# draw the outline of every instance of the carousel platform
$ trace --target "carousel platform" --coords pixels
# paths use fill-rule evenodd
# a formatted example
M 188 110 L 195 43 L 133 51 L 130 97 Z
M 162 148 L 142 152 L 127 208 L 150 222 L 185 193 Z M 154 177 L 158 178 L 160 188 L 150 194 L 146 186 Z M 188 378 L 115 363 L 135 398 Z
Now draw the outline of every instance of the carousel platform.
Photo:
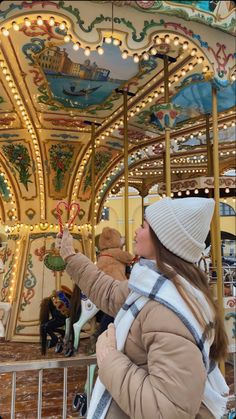
M 37 371 L 26 371 L 24 372 L 17 372 L 16 383 L 15 410 L 15 419 L 37 419 L 38 391 L 38 376 Z M 62 419 L 63 391 L 63 368 L 45 370 L 43 374 L 42 391 L 42 418 L 47 419 Z M 46 356 L 42 356 L 40 350 L 40 345 L 35 343 L 6 342 L 2 337 L 0 340 L 0 363 L 5 362 L 41 360 L 58 359 L 62 358 L 63 354 L 56 354 L 53 348 L 47 351 Z M 79 392 L 83 392 L 87 374 L 87 368 L 86 366 L 77 368 L 68 368 L 67 395 L 67 419 L 75 417 L 80 417 L 78 412 L 73 412 L 72 406 L 75 394 Z M 12 378 L 12 373 L 3 373 L 0 379 L 0 415 L 1 419 L 11 419 L 11 414 Z M 75 356 L 79 357 L 86 354 L 89 339 L 84 339 L 81 343 L 79 353 Z

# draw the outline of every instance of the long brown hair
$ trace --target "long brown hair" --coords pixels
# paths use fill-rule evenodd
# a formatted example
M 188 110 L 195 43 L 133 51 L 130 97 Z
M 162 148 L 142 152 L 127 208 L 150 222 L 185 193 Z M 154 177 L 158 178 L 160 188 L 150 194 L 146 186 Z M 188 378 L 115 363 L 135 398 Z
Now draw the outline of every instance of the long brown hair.
M 155 246 L 156 252 L 156 260 L 157 266 L 161 273 L 169 278 L 174 284 L 182 297 L 204 330 L 207 326 L 206 322 L 195 299 L 187 292 L 178 276 L 179 275 L 186 279 L 188 282 L 203 293 L 214 314 L 214 340 L 210 349 L 210 355 L 211 359 L 218 361 L 227 357 L 227 351 L 228 339 L 226 334 L 222 317 L 219 309 L 211 294 L 208 283 L 208 279 L 205 273 L 195 265 L 182 259 L 168 250 L 166 247 L 164 247 L 150 226 L 151 237 Z M 212 330 L 208 330 L 208 336 L 211 331 Z

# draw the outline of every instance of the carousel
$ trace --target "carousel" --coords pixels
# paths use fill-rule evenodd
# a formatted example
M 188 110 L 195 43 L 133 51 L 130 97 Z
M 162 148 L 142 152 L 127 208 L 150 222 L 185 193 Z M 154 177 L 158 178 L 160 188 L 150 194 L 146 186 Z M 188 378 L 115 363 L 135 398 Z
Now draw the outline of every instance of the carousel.
M 236 6 L 234 1 L 2 1 L 0 5 L 0 273 L 0 334 L 2 343 L 10 342 L 16 345 L 38 344 L 40 337 L 40 304 L 51 295 L 61 296 L 65 317 L 69 318 L 65 309 L 73 288 L 56 244 L 56 236 L 65 225 L 69 226 L 76 250 L 84 253 L 95 262 L 97 238 L 102 229 L 101 217 L 108 201 L 120 195 L 124 221 L 120 231 L 125 240 L 125 250 L 132 252 L 132 239 L 130 195 L 134 189 L 138 200 L 135 223 L 140 224 L 144 216 L 145 203 L 151 192 L 155 189 L 155 200 L 167 196 L 180 199 L 187 196 L 214 197 L 216 205 L 209 241 L 211 245 L 210 260 L 207 270 L 214 294 L 224 317 L 229 339 L 229 357 L 232 361 L 235 350 L 235 273 L 236 259 L 235 248 L 227 279 L 222 256 L 221 206 L 226 202 L 235 216 L 236 155 L 235 144 L 236 65 L 235 42 Z M 74 329 L 77 349 L 84 324 L 96 314 L 96 307 L 82 295 L 82 319 Z M 33 416 L 17 416 L 14 395 L 7 415 L 19 418 L 53 417 L 42 415 L 42 397 L 39 389 L 39 401 Z M 68 408 L 63 405 L 63 412 L 54 417 L 68 418 Z M 94 324 L 92 319 L 83 334 L 87 338 Z M 232 220 L 231 239 L 236 240 L 235 226 Z M 15 369 L 6 370 L 13 373 L 13 395 L 16 383 Z M 94 363 L 86 358 L 83 365 L 91 369 Z M 223 284 L 226 278 L 230 283 L 228 288 Z M 7 372 L 1 363 L 0 372 Z M 225 364 L 220 368 L 225 374 Z

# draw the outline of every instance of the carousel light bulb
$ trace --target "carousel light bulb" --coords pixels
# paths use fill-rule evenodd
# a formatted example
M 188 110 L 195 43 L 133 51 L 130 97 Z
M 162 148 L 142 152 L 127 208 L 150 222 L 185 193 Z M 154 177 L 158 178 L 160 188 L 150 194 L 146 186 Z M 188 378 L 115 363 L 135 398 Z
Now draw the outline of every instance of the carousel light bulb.
M 186 72 L 184 68 L 181 72 L 182 76 L 185 76 L 186 74 Z
M 52 26 L 56 25 L 55 24 L 55 20 L 54 17 L 50 17 L 49 21 L 49 25 Z
M 186 195 L 190 195 L 190 191 L 188 190 L 186 190 Z
M 37 24 L 38 26 L 42 26 L 43 24 L 43 20 L 41 16 L 38 16 L 37 19 Z
M 9 33 L 8 29 L 4 28 L 2 28 L 1 31 L 3 35 L 7 37 L 8 35 L 9 37 Z
M 121 44 L 120 40 L 116 38 L 114 38 L 113 41 L 113 45 L 118 46 Z
M 205 73 L 206 72 L 210 69 L 209 68 L 208 66 L 205 66 L 202 71 Z
M 69 43 L 71 40 L 71 35 L 68 34 L 64 36 L 64 41 L 65 43 Z
M 228 187 L 225 189 L 225 193 L 229 193 L 230 191 L 230 189 Z
M 173 42 L 175 46 L 179 45 L 179 39 L 180 38 L 176 37 L 174 38 L 174 42 Z
M 78 51 L 80 46 L 80 44 L 81 43 L 77 42 L 75 43 L 74 43 L 72 48 L 73 48 L 74 51 Z
M 183 45 L 183 49 L 186 50 L 187 50 L 189 45 L 188 42 L 184 42 Z
M 104 41 L 105 39 L 105 43 L 110 44 L 112 43 L 112 39 L 109 35 L 109 37 L 105 37 Z
M 26 27 L 30 27 L 31 25 L 31 21 L 27 18 L 25 18 L 24 21 Z
M 193 70 L 193 64 L 191 62 L 188 67 L 190 71 Z
M 142 57 L 145 61 L 149 60 L 149 54 L 146 52 L 144 52 L 142 56 Z
M 176 74 L 174 77 L 175 82 L 176 82 L 180 79 L 179 78 Z
M 169 35 L 166 35 L 165 38 L 165 43 L 168 44 L 170 43 L 170 39 Z
M 194 194 L 198 194 L 199 193 L 198 189 L 195 189 L 194 192 Z
M 64 21 L 59 24 L 59 28 L 62 30 L 65 30 L 66 26 L 66 22 Z
M 134 62 L 137 63 L 139 62 L 139 58 L 138 54 L 134 54 L 133 57 Z
M 207 188 L 206 187 L 204 191 L 207 195 L 209 193 L 209 189 Z
M 15 31 L 19 31 L 20 27 L 15 21 L 12 23 L 12 27 Z
M 197 61 L 199 65 L 200 64 L 203 62 L 203 57 L 198 57 Z
M 100 45 L 98 48 L 97 46 L 97 51 L 99 55 L 103 55 L 104 54 L 104 50 Z
M 157 49 L 154 47 L 152 47 L 150 51 L 151 55 L 156 55 L 157 53 Z
M 197 49 L 195 48 L 193 48 L 191 52 L 191 56 L 195 56 L 197 52 Z
M 180 191 L 178 191 L 177 195 L 180 196 L 182 196 L 182 192 Z
M 84 54 L 85 56 L 89 56 L 91 52 L 89 47 L 86 47 L 84 50 Z
M 122 56 L 123 59 L 127 59 L 128 55 L 128 53 L 125 49 L 125 51 L 123 51 L 121 56 Z
M 155 43 L 158 45 L 162 44 L 162 41 L 160 37 L 158 36 L 156 37 L 155 38 Z

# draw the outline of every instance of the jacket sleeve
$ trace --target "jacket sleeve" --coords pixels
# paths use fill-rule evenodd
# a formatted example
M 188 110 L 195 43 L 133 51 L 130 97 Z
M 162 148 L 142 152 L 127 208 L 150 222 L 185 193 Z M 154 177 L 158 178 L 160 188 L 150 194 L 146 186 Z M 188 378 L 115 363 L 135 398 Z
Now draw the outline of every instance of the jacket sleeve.
M 97 268 L 85 255 L 79 253 L 70 257 L 67 264 L 66 271 L 89 299 L 100 309 L 106 313 L 114 317 L 121 307 L 125 300 L 129 292 L 128 287 L 128 281 L 124 281 L 114 280 L 114 279 Z
M 113 351 L 103 360 L 99 370 L 99 377 L 116 402 L 125 413 L 132 419 L 190 419 L 195 418 L 200 407 L 205 383 L 206 375 L 202 360 L 201 353 L 195 344 L 185 337 L 174 333 L 154 330 L 153 323 L 156 319 L 152 314 L 152 310 L 142 325 L 142 341 L 147 354 L 147 370 L 135 364 L 124 354 L 118 351 Z M 150 315 L 154 321 L 151 321 Z

